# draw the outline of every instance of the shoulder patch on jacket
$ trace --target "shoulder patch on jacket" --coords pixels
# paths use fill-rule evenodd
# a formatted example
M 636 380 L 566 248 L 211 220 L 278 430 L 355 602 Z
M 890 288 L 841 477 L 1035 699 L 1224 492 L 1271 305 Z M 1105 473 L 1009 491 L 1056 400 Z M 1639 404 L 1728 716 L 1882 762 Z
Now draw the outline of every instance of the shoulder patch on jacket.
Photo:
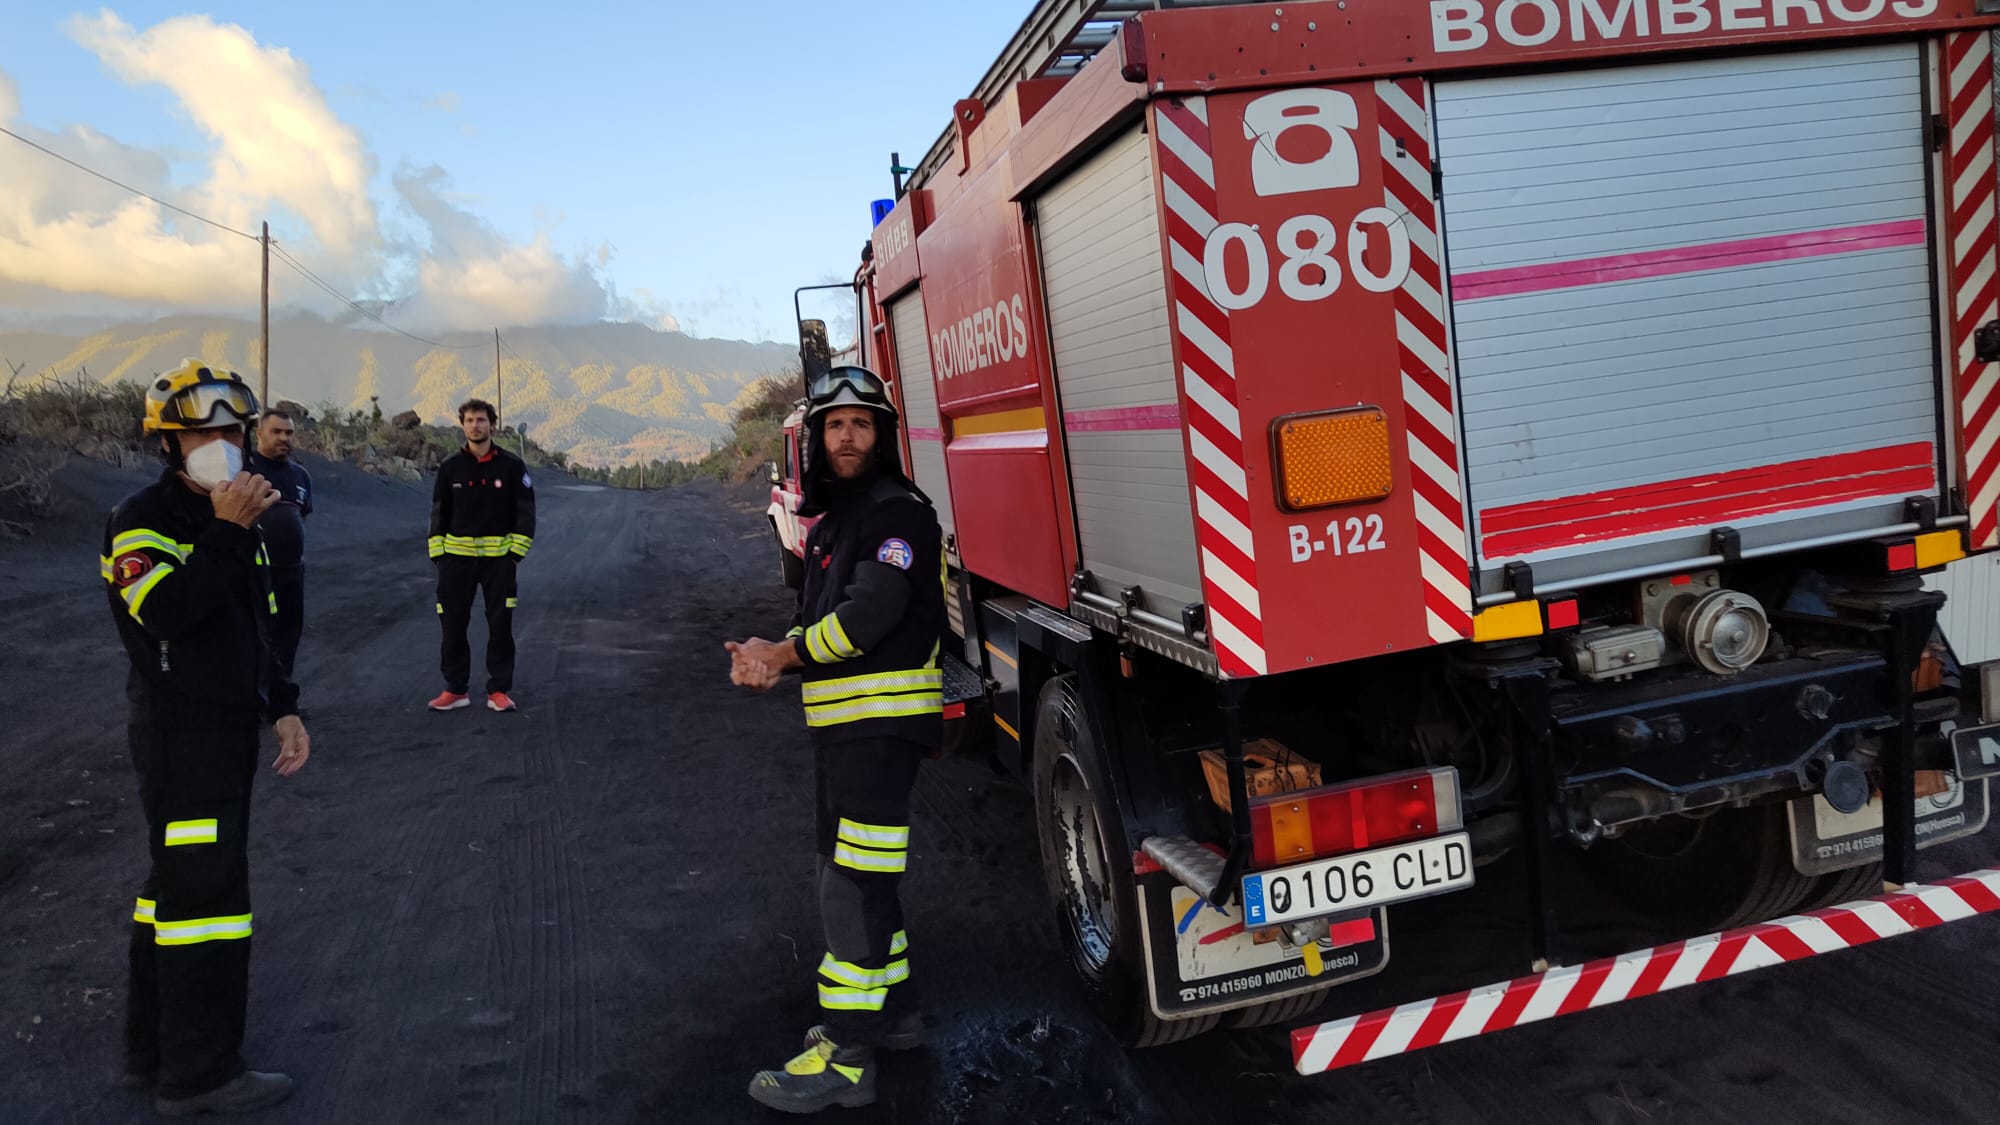
M 118 556 L 112 566 L 114 582 L 121 588 L 128 587 L 142 578 L 153 569 L 154 563 L 151 557 L 141 551 L 131 551 Z
M 914 561 L 914 553 L 909 543 L 900 538 L 890 538 L 882 543 L 877 552 L 877 561 L 906 570 L 910 569 Z
M 524 472 L 521 478 L 521 484 L 523 488 L 532 488 L 532 478 Z

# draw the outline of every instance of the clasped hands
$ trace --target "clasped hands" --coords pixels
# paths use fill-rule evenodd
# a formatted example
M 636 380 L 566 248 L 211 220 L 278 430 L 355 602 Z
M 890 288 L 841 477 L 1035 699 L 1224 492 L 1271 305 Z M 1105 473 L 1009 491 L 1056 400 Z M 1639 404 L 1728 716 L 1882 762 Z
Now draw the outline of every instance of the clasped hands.
M 778 684 L 784 672 L 800 665 L 794 644 L 788 640 L 776 642 L 754 637 L 741 642 L 726 642 L 724 647 L 731 657 L 731 682 L 758 692 L 766 691 Z

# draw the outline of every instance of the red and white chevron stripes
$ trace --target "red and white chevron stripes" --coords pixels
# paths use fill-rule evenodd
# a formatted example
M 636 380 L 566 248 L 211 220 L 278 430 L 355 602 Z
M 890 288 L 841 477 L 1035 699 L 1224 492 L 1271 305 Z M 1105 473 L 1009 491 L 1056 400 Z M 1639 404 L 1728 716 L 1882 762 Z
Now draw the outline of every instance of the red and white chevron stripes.
M 1857 946 L 2000 910 L 2000 869 L 1991 869 L 1874 898 L 1592 962 L 1292 1031 L 1294 1065 L 1300 1074 L 1313 1074 L 1659 993 Z
M 1994 53 L 1992 32 L 1952 33 L 1944 36 L 1950 134 L 1947 156 L 1947 234 L 1950 248 L 1953 330 L 1965 477 L 1964 491 L 1971 520 L 1970 544 L 1974 549 L 2000 546 L 2000 416 L 2000 365 L 1981 363 L 1974 358 L 1974 335 L 1980 326 L 2000 316 L 2000 276 L 1996 276 L 1996 219 Z
M 1262 675 L 1267 669 L 1262 618 L 1229 317 L 1208 293 L 1203 266 L 1206 239 L 1218 224 L 1215 178 L 1205 97 L 1155 102 L 1160 174 L 1172 270 L 1169 287 L 1181 369 L 1182 416 L 1191 453 L 1190 476 L 1209 634 L 1222 671 L 1229 676 Z
M 1472 596 L 1469 588 L 1464 516 L 1446 330 L 1444 284 L 1435 202 L 1432 197 L 1431 148 L 1426 85 L 1420 77 L 1376 82 L 1386 207 L 1403 216 L 1411 245 L 1409 276 L 1396 298 L 1396 318 L 1404 402 L 1428 632 L 1432 642 L 1448 643 L 1472 636 Z

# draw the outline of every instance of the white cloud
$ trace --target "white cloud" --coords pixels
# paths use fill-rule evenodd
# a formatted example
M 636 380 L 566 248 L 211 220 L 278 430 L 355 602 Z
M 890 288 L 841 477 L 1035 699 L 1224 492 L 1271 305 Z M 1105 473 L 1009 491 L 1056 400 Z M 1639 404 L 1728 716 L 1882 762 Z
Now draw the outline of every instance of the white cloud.
M 408 170 L 394 176 L 393 213 L 414 216 L 428 237 L 412 241 L 385 236 L 379 205 L 368 192 L 377 164 L 357 129 L 337 117 L 305 64 L 282 47 L 262 45 L 246 29 L 200 16 L 174 17 L 140 32 L 110 11 L 71 20 L 68 33 L 125 84 L 163 88 L 205 141 L 194 157 L 127 145 L 82 124 L 54 132 L 17 120 L 21 103 L 15 81 L 0 71 L 0 124 L 129 185 L 249 233 L 267 218 L 287 249 L 336 286 L 394 304 L 396 323 L 416 331 L 594 320 L 612 315 L 672 327 L 679 323 L 648 295 L 622 298 L 605 277 L 609 246 L 565 254 L 553 245 L 549 218 L 527 244 L 511 242 L 449 190 L 443 169 Z M 0 289 L 25 307 L 242 310 L 256 301 L 259 272 L 256 245 L 141 199 L 43 156 L 10 156 L 0 183 Z M 302 302 L 325 313 L 331 300 L 297 279 L 274 289 L 312 295 Z M 458 95 L 446 91 L 424 103 L 447 114 L 459 109 Z M 199 182 L 176 182 L 174 168 L 201 165 Z
M 324 252 L 346 259 L 375 245 L 376 217 L 366 189 L 375 169 L 356 130 L 339 120 L 311 79 L 309 69 L 283 48 L 260 46 L 247 30 L 199 16 L 177 16 L 140 33 L 109 11 L 71 21 L 70 35 L 128 83 L 163 85 L 217 147 L 210 157 L 210 179 L 191 195 L 193 208 L 240 229 L 249 230 L 272 202 L 281 204 L 306 222 Z
M 610 311 L 612 294 L 590 261 L 569 258 L 553 249 L 547 231 L 542 231 L 527 245 L 509 244 L 488 222 L 461 206 L 447 193 L 448 178 L 442 169 L 434 166 L 422 170 L 397 172 L 393 183 L 402 202 L 427 228 L 431 240 L 418 268 L 419 293 L 410 304 L 412 314 L 426 323 L 454 329 L 509 324 L 598 320 Z M 608 260 L 608 248 L 600 247 L 593 258 L 599 266 Z

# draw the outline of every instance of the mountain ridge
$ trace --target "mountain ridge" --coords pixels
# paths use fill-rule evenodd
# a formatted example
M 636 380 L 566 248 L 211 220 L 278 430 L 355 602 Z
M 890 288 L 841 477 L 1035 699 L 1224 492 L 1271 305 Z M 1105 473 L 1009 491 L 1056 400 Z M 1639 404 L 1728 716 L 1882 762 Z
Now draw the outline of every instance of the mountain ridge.
M 305 312 L 272 319 L 270 396 L 317 407 L 370 410 L 372 398 L 386 416 L 414 408 L 426 422 L 450 423 L 457 403 L 471 396 L 498 402 L 508 425 L 525 425 L 538 443 L 580 464 L 615 465 L 656 459 L 685 460 L 705 456 L 759 380 L 796 365 L 796 352 L 781 343 L 707 339 L 633 323 L 501 327 L 500 378 L 496 379 L 491 334 L 453 333 L 435 336 L 437 345 L 357 323 L 331 322 Z M 256 376 L 259 329 L 247 320 L 186 314 L 111 324 L 89 335 L 24 327 L 0 327 L 0 359 L 21 367 L 20 382 L 73 378 L 80 372 L 94 382 L 138 381 L 191 356 Z

